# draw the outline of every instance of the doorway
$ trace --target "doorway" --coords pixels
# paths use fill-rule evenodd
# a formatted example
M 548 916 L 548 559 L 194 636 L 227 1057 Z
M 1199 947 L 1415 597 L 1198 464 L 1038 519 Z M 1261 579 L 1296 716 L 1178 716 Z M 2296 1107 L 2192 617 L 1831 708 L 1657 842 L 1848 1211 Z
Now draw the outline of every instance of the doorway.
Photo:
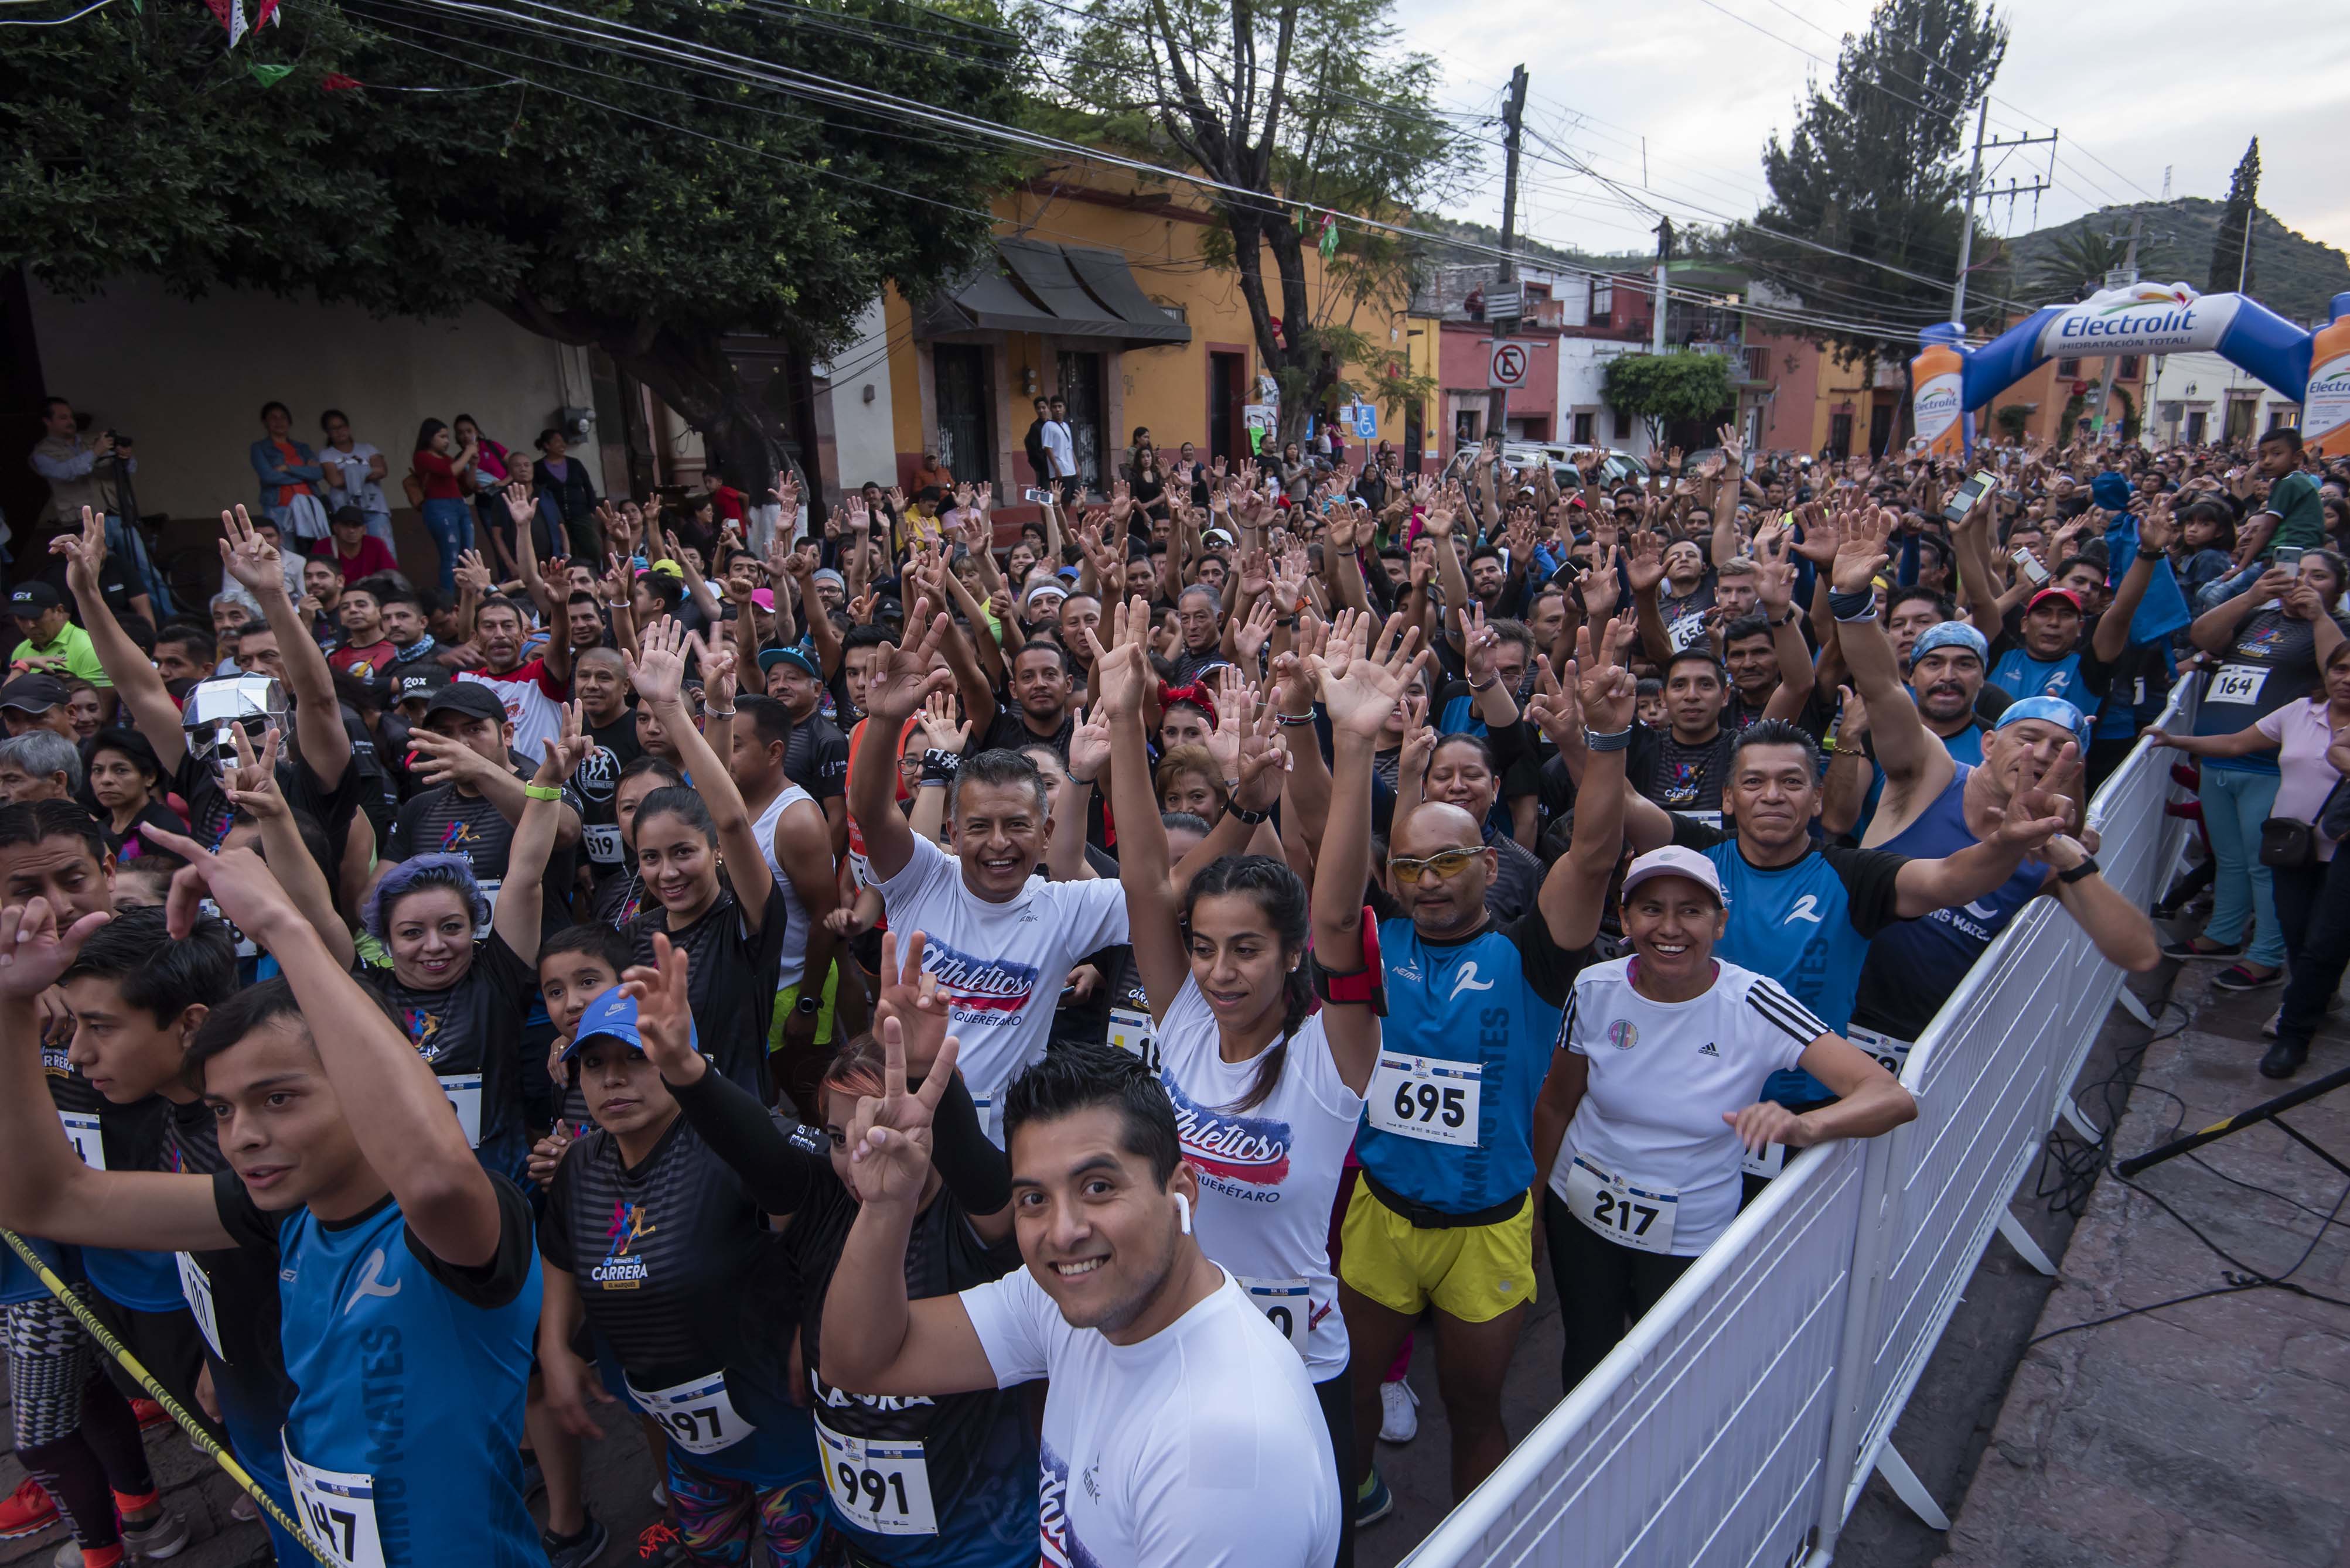
M 1089 494 L 1102 492 L 1101 429 L 1103 408 L 1101 356 L 1092 353 L 1063 351 L 1057 355 L 1058 394 L 1066 402 L 1081 492 Z
M 939 456 L 959 483 L 994 482 L 992 402 L 988 395 L 987 350 L 982 346 L 940 343 L 932 346 Z
M 1207 421 L 1208 448 L 1211 458 L 1222 458 L 1229 464 L 1235 463 L 1243 451 L 1242 429 L 1243 356 L 1238 353 L 1211 352 L 1209 356 L 1209 378 Z

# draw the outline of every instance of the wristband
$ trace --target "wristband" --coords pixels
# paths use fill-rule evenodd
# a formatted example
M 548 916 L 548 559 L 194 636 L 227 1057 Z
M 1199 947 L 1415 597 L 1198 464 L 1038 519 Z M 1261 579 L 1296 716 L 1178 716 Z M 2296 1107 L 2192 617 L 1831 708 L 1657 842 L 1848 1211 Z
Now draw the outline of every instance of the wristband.
M 1472 692 L 1481 693 L 1485 691 L 1493 689 L 1498 683 L 1498 676 L 1492 676 L 1482 684 L 1472 681 L 1468 682 L 1468 689 Z
M 1238 819 L 1245 825 L 1253 826 L 1265 823 L 1271 815 L 1269 810 L 1253 811 L 1245 809 L 1228 799 L 1223 815 Z
M 560 802 L 565 793 L 560 787 L 542 785 L 534 783 L 525 784 L 525 793 L 527 798 L 534 800 Z
M 1831 591 L 1828 597 L 1830 609 L 1834 618 L 1840 623 L 1856 623 L 1875 618 L 1875 599 L 1874 589 L 1854 592 Z
M 1316 995 L 1326 1002 L 1367 1005 L 1377 1017 L 1387 1013 L 1383 968 L 1375 912 L 1366 905 L 1360 925 L 1363 968 L 1349 972 L 1331 973 L 1310 950 L 1307 955 L 1308 976 Z
M 732 706 L 723 709 L 709 707 L 704 708 L 702 716 L 706 719 L 731 719 L 736 716 L 737 709 Z
M 2063 884 L 2074 884 L 2100 872 L 2100 867 L 2095 857 L 2085 856 L 2081 863 L 2068 870 L 2059 871 L 2056 880 Z
M 2148 549 L 2142 546 L 2137 553 L 2137 559 L 2152 562 L 2158 562 L 2167 558 L 2167 552 L 2159 549 Z
M 1586 726 L 1584 732 L 1585 744 L 1587 752 L 1604 753 L 1627 750 L 1630 746 L 1634 731 L 1631 726 L 1611 733 L 1603 733 L 1593 731 Z
M 1276 712 L 1276 724 L 1286 727 L 1301 727 L 1313 725 L 1315 716 L 1310 711 L 1305 714 L 1295 715 Z

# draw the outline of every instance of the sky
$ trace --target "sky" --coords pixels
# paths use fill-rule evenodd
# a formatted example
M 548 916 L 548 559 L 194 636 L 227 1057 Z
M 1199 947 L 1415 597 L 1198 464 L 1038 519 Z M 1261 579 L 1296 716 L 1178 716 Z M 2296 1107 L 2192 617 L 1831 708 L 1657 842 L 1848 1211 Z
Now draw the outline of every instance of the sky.
M 1811 77 L 1830 84 L 1841 35 L 1866 26 L 1867 0 L 1648 0 L 1639 6 L 1562 6 L 1557 0 L 1410 0 L 1394 12 L 1406 44 L 1441 61 L 1445 109 L 1495 115 L 1513 64 L 1531 72 L 1519 229 L 1529 238 L 1587 251 L 1649 250 L 1656 219 L 1565 161 L 1562 151 L 1682 220 L 1749 215 L 1764 197 L 1760 154 L 1770 135 L 1791 128 Z M 2261 205 L 2307 236 L 2350 250 L 2350 161 L 2324 151 L 2350 105 L 2350 5 L 2324 0 L 2263 22 L 2214 28 L 2210 5 L 2199 0 L 2033 0 L 1996 7 L 2011 26 L 2008 52 L 1991 89 L 1991 138 L 2062 135 L 2054 149 L 2054 187 L 2033 202 L 1995 200 L 1981 215 L 1997 233 L 2024 233 L 2108 205 L 2158 198 L 2168 171 L 2172 193 L 2224 200 L 2231 171 L 2251 136 L 2262 139 Z M 1499 224 L 1499 124 L 1474 131 L 1495 142 L 1486 180 L 1444 207 L 1450 216 Z M 1986 185 L 2049 178 L 2051 149 L 2043 144 L 1986 156 Z

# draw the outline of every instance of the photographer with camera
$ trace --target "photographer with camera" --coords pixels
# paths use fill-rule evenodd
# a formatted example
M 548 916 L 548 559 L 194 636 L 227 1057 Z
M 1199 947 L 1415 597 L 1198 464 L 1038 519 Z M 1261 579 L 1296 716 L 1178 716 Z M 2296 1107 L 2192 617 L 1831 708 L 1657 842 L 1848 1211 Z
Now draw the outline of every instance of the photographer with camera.
M 173 614 L 173 606 L 161 573 L 151 560 L 144 539 L 129 521 L 136 517 L 130 477 L 137 465 L 130 440 L 109 429 L 91 438 L 81 431 L 79 417 L 67 399 L 52 397 L 45 401 L 45 434 L 30 452 L 30 465 L 50 486 L 51 503 L 46 521 L 54 528 L 78 531 L 84 506 L 104 516 L 109 552 L 130 565 L 136 581 L 160 615 Z

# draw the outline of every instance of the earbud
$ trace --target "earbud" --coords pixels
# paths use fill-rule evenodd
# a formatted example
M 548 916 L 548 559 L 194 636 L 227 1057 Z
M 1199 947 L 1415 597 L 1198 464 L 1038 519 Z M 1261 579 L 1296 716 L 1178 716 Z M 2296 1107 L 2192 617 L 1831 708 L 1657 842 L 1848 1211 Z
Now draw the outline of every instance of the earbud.
M 1191 1210 L 1188 1198 L 1184 1193 L 1178 1192 L 1172 1195 L 1179 1210 L 1180 1225 L 1181 1233 L 1188 1235 L 1192 1232 Z

